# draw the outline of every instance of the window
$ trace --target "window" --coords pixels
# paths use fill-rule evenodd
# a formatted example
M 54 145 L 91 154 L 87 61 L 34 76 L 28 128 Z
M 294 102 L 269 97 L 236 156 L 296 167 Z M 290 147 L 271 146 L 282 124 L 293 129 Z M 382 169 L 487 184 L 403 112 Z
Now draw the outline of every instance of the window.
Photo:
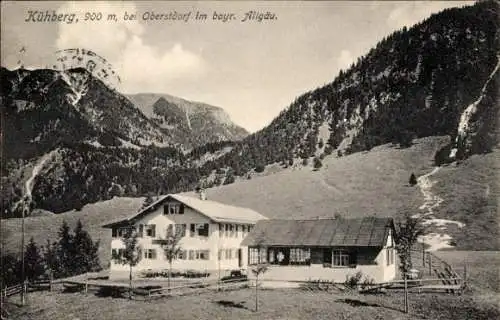
M 185 224 L 175 224 L 175 231 L 176 235 L 182 237 L 186 236 L 186 229 L 187 225 Z
M 138 237 L 143 237 L 144 230 L 144 226 L 145 225 L 141 224 L 140 223 L 138 233 Z
M 394 249 L 392 248 L 387 248 L 386 257 L 386 263 L 388 266 L 394 264 Z
M 196 226 L 195 224 L 190 224 L 190 236 L 193 237 L 195 236 L 195 232 Z
M 123 256 L 124 252 L 124 249 L 120 248 L 121 249 L 112 249 L 112 258 L 115 259 L 116 259 Z
M 229 260 L 230 259 L 232 259 L 232 250 L 230 249 L 225 249 L 225 258 Z
M 179 252 L 177 256 L 177 259 L 182 260 L 186 260 L 187 258 L 187 252 L 186 250 L 183 250 L 179 251 Z
M 199 224 L 198 226 L 197 224 L 198 234 L 200 236 L 209 237 L 209 224 Z
M 225 224 L 225 237 L 229 237 L 229 225 L 227 224 Z
M 249 248 L 249 255 L 248 257 L 249 261 L 249 265 L 254 265 L 260 263 L 266 263 L 266 252 L 265 248 L 261 248 L 260 251 L 260 255 L 258 248 Z
M 197 259 L 204 260 L 209 260 L 209 250 L 198 250 L 197 253 Z
M 209 260 L 210 258 L 210 251 L 208 250 L 188 250 L 190 251 L 182 251 L 182 258 L 178 258 L 181 259 L 186 259 L 188 256 L 189 260 Z M 186 257 L 186 252 L 189 254 Z
M 184 212 L 184 208 L 183 204 L 179 203 L 169 203 L 164 205 L 164 209 L 163 213 L 164 215 L 175 214 L 183 214 Z
M 290 251 L 290 264 L 309 264 L 311 255 L 310 254 L 310 249 L 306 248 L 291 248 Z
M 156 229 L 154 224 L 150 224 L 152 225 L 147 225 L 145 226 L 146 232 L 146 236 L 151 237 L 155 237 L 156 235 L 155 229 Z
M 224 233 L 224 226 L 223 224 L 219 224 L 219 237 L 223 237 Z
M 144 258 L 147 259 L 153 260 L 156 259 L 156 250 L 154 249 L 146 249 L 144 252 Z
M 229 224 L 230 236 L 233 237 L 235 236 L 235 227 L 232 223 L 230 226 Z
M 334 250 L 332 253 L 332 266 L 348 266 L 349 264 L 349 255 L 347 251 L 343 250 Z
M 242 237 L 245 237 L 246 233 L 245 235 L 246 231 L 246 226 L 244 225 L 242 225 Z
M 170 224 L 167 226 L 166 235 L 168 237 L 170 237 L 174 235 L 173 226 L 174 225 Z
M 218 252 L 218 260 L 222 260 L 223 258 L 223 249 L 219 249 Z
M 112 237 L 115 238 L 119 237 L 120 238 L 124 237 L 125 233 L 126 233 L 126 229 L 124 228 L 113 228 L 112 231 Z

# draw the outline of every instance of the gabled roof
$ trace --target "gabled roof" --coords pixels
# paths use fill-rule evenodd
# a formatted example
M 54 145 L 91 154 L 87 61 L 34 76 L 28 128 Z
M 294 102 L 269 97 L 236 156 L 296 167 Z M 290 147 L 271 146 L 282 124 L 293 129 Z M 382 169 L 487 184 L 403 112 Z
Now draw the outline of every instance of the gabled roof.
M 259 244 L 266 246 L 352 246 L 375 247 L 382 247 L 385 243 L 387 237 L 388 229 L 394 227 L 392 218 L 366 217 L 367 218 L 342 219 L 288 220 L 260 220 L 241 244 L 245 246 L 255 246 Z
M 128 225 L 141 218 L 151 212 L 155 210 L 160 206 L 169 200 L 175 200 L 207 217 L 211 220 L 218 223 L 248 223 L 255 224 L 258 220 L 267 219 L 266 217 L 251 209 L 223 204 L 218 202 L 207 200 L 203 200 L 193 197 L 183 196 L 176 194 L 170 194 L 161 198 L 147 207 L 125 219 L 104 225 L 103 227 L 108 228 L 123 226 Z

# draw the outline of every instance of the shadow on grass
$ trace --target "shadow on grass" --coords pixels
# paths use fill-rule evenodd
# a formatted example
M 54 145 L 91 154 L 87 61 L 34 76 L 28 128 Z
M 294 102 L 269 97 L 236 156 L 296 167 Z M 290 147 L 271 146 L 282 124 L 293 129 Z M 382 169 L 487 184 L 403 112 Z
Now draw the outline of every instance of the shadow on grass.
M 235 308 L 244 309 L 248 310 L 248 307 L 244 306 L 244 303 L 246 302 L 241 302 L 237 303 L 233 301 L 224 300 L 223 300 L 216 301 L 217 304 L 224 307 L 230 307 Z
M 335 300 L 335 302 L 346 303 L 354 307 L 376 307 L 388 309 L 395 311 L 401 312 L 402 310 L 393 307 L 381 305 L 377 303 L 372 303 L 359 300 L 355 299 L 351 299 L 345 298 L 347 299 L 339 299 Z

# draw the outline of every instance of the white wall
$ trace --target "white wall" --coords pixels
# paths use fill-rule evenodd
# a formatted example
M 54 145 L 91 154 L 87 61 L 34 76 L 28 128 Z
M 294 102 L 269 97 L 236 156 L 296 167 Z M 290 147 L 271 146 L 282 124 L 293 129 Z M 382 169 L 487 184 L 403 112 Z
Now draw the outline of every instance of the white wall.
M 168 262 L 165 258 L 160 245 L 151 243 L 153 239 L 158 239 L 165 238 L 167 228 L 169 224 L 186 224 L 186 236 L 181 239 L 180 246 L 183 250 L 209 250 L 209 260 L 191 260 L 187 259 L 183 260 L 177 259 L 173 261 L 172 268 L 179 270 L 187 270 L 208 271 L 215 274 L 219 269 L 239 269 L 238 250 L 242 248 L 242 257 L 243 266 L 240 268 L 245 268 L 247 261 L 247 248 L 241 247 L 241 242 L 248 233 L 243 233 L 241 224 L 238 227 L 238 232 L 235 231 L 231 237 L 230 231 L 226 236 L 225 227 L 223 224 L 223 237 L 219 237 L 219 224 L 212 221 L 207 217 L 187 207 L 184 210 L 184 214 L 173 214 L 163 215 L 163 205 L 156 210 L 146 215 L 136 223 L 136 227 L 140 224 L 147 225 L 152 224 L 156 224 L 156 238 L 146 236 L 146 229 L 144 229 L 143 237 L 138 239 L 143 252 L 143 258 L 134 269 L 134 273 L 144 270 L 150 269 L 155 270 L 164 270 L 169 268 Z M 190 224 L 201 224 L 204 223 L 209 223 L 209 237 L 199 236 L 197 234 L 193 237 L 190 236 Z M 116 275 L 123 276 L 128 273 L 129 267 L 125 265 L 120 265 L 111 261 L 111 273 Z M 144 259 L 144 251 L 148 249 L 156 249 L 157 254 L 156 259 Z M 120 238 L 113 238 L 111 244 L 112 249 L 124 248 L 124 244 Z M 231 249 L 231 259 L 227 259 L 225 249 Z M 222 258 L 219 262 L 218 257 L 219 248 L 223 250 L 222 254 Z M 236 224 L 232 227 L 236 230 Z

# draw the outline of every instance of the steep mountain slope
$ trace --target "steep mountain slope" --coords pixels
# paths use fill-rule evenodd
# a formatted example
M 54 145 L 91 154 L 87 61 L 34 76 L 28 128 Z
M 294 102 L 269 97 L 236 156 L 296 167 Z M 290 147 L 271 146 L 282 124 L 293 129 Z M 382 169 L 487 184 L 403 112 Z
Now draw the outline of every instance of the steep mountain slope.
M 247 131 L 233 123 L 225 111 L 221 108 L 202 103 L 190 101 L 166 94 L 140 93 L 141 94 L 126 95 L 148 118 L 152 119 L 162 127 L 167 129 L 171 132 L 175 133 L 181 143 L 188 145 L 199 146 L 209 142 L 241 140 L 248 135 Z
M 458 9 L 449 9 L 434 15 L 410 29 L 403 28 L 380 42 L 368 54 L 361 58 L 346 71 L 342 71 L 332 83 L 300 96 L 267 127 L 247 138 L 230 153 L 218 161 L 216 167 L 238 164 L 233 169 L 238 172 L 245 172 L 262 165 L 286 161 L 298 156 L 304 159 L 334 152 L 340 155 L 366 150 L 378 145 L 391 142 L 408 147 L 414 138 L 438 135 L 449 135 L 452 142 L 458 141 L 458 145 L 450 145 L 448 151 L 453 147 L 457 148 L 454 156 L 461 159 L 476 153 L 489 152 L 498 141 L 492 132 L 498 118 L 497 89 L 499 40 L 498 33 L 498 2 L 481 2 L 472 6 Z M 460 119 L 465 118 L 475 123 L 465 131 L 461 130 Z M 472 117 L 464 116 L 471 104 L 478 104 Z

